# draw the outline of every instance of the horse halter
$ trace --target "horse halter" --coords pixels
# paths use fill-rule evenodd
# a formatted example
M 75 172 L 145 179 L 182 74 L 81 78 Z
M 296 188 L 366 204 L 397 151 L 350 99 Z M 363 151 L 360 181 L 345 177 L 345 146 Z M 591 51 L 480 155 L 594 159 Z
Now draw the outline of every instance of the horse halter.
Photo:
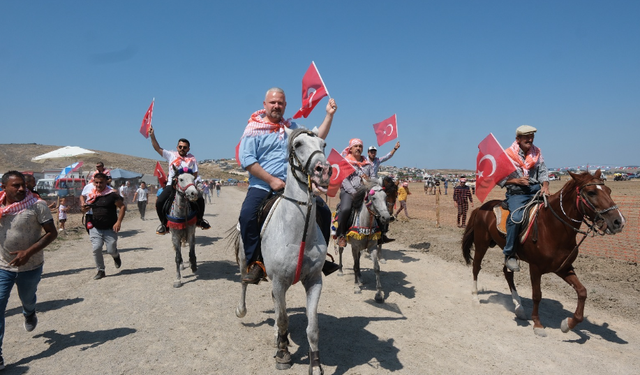
M 365 206 L 370 214 L 375 217 L 378 218 L 381 216 L 379 212 L 375 209 L 375 205 L 372 210 L 371 206 L 373 205 L 373 200 L 368 198 L 375 196 L 374 195 L 378 192 L 374 189 L 376 188 L 371 188 L 367 193 L 365 196 L 364 202 Z M 384 188 L 380 188 L 380 191 L 384 191 Z
M 195 188 L 195 184 L 193 183 L 191 183 L 185 186 L 184 188 L 180 186 L 181 185 L 176 183 L 176 190 L 184 195 L 188 189 L 189 187 L 194 186 Z M 187 168 L 180 168 L 182 169 L 178 169 L 177 173 L 178 175 L 185 174 L 183 173 L 193 174 L 192 170 Z
M 600 234 L 597 229 L 595 223 L 605 219 L 601 215 L 619 207 L 615 205 L 599 211 L 584 193 L 583 189 L 588 186 L 604 186 L 604 183 L 589 183 L 582 186 L 576 186 L 576 207 L 579 213 L 582 215 L 581 220 L 574 219 L 567 215 L 564 209 L 562 196 L 563 192 L 563 188 L 560 192 L 560 198 L 559 202 L 562 213 L 574 223 L 580 223 L 584 222 L 588 227 L 589 229 L 586 233 L 593 231 Z M 585 211 L 584 206 L 594 212 L 594 217 L 590 217 Z M 586 220 L 588 219 L 592 222 L 590 223 Z M 569 225 L 566 221 L 565 224 Z
M 302 162 L 297 155 L 292 145 L 293 145 L 295 138 L 292 138 L 289 142 L 289 163 L 294 173 L 293 174 L 294 178 L 299 182 L 306 185 L 310 193 L 312 190 L 310 176 L 306 171 L 307 171 L 313 158 L 317 154 L 323 154 L 323 151 L 319 150 L 313 151 L 305 163 Z M 308 130 L 304 130 L 295 135 L 296 137 L 302 134 L 306 134 L 312 137 L 318 137 L 314 132 Z M 306 181 L 300 178 L 296 172 L 300 172 L 306 177 Z

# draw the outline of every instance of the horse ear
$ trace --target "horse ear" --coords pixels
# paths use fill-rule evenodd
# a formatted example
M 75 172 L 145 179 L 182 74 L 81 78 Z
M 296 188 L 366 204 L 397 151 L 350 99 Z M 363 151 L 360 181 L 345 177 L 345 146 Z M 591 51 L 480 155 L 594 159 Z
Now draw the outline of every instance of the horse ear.
M 600 179 L 601 177 L 601 170 L 599 167 L 599 170 L 598 168 L 594 174 L 594 176 L 596 179 Z
M 572 171 L 568 171 L 568 172 L 572 179 L 577 180 L 577 176 L 576 174 L 571 172 Z
M 293 130 L 287 127 L 284 127 L 284 130 L 287 136 L 290 136 L 292 134 Z

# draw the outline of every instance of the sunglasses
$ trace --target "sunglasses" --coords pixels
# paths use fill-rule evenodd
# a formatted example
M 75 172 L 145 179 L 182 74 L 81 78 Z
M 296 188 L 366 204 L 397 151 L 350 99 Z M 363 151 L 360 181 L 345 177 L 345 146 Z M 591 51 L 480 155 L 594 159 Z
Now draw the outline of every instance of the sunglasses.
M 190 147 L 188 146 L 179 146 L 176 148 L 181 149 L 187 149 Z

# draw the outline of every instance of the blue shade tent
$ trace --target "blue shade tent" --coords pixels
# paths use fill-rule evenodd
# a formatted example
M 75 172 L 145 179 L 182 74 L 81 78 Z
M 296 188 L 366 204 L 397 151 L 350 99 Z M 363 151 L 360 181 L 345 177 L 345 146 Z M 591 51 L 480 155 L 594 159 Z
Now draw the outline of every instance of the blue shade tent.
M 110 173 L 112 178 L 111 186 L 118 188 L 122 183 L 126 183 L 128 181 L 132 183 L 130 185 L 137 186 L 139 180 L 143 175 L 143 174 L 135 172 L 122 169 L 111 169 Z
M 112 169 L 110 173 L 113 180 L 121 179 L 128 180 L 137 179 L 142 177 L 142 174 L 139 173 L 117 168 L 118 169 Z

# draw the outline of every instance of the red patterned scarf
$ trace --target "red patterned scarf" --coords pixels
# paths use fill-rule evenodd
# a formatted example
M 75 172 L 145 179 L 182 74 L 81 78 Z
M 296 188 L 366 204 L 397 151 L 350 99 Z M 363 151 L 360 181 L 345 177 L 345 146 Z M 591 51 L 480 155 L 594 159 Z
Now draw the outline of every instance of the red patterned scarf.
M 6 205 L 6 192 L 1 190 L 0 195 L 0 205 L 4 205 L 4 207 L 0 207 L 0 218 L 5 215 L 16 215 L 29 208 L 39 200 L 42 200 L 37 196 L 28 190 L 24 199 L 18 202 Z
M 86 201 L 87 204 L 91 204 L 94 203 L 97 198 L 101 196 L 104 196 L 110 193 L 115 191 L 114 189 L 109 186 L 106 186 L 104 190 L 102 192 L 98 192 L 96 188 L 94 187 L 88 194 L 88 198 Z
M 275 132 L 279 132 L 279 137 L 281 140 L 284 136 L 284 129 L 285 127 L 289 128 L 291 125 L 291 121 L 282 119 L 278 124 L 268 121 L 264 115 L 266 112 L 265 108 L 253 113 L 248 121 L 248 123 L 241 138 L 254 136 L 267 134 Z
M 513 141 L 515 142 L 508 148 L 505 151 L 514 164 L 522 169 L 524 176 L 528 178 L 530 169 L 534 168 L 541 161 L 541 150 L 537 147 L 532 144 L 531 148 L 525 157 L 525 160 L 523 161 L 519 153 L 520 147 L 517 141 Z
M 181 155 L 177 154 L 175 158 L 171 164 L 169 165 L 175 165 L 177 169 L 182 169 L 182 167 L 183 163 L 184 163 L 189 166 L 196 163 L 195 157 L 186 155 L 188 156 L 182 157 Z

